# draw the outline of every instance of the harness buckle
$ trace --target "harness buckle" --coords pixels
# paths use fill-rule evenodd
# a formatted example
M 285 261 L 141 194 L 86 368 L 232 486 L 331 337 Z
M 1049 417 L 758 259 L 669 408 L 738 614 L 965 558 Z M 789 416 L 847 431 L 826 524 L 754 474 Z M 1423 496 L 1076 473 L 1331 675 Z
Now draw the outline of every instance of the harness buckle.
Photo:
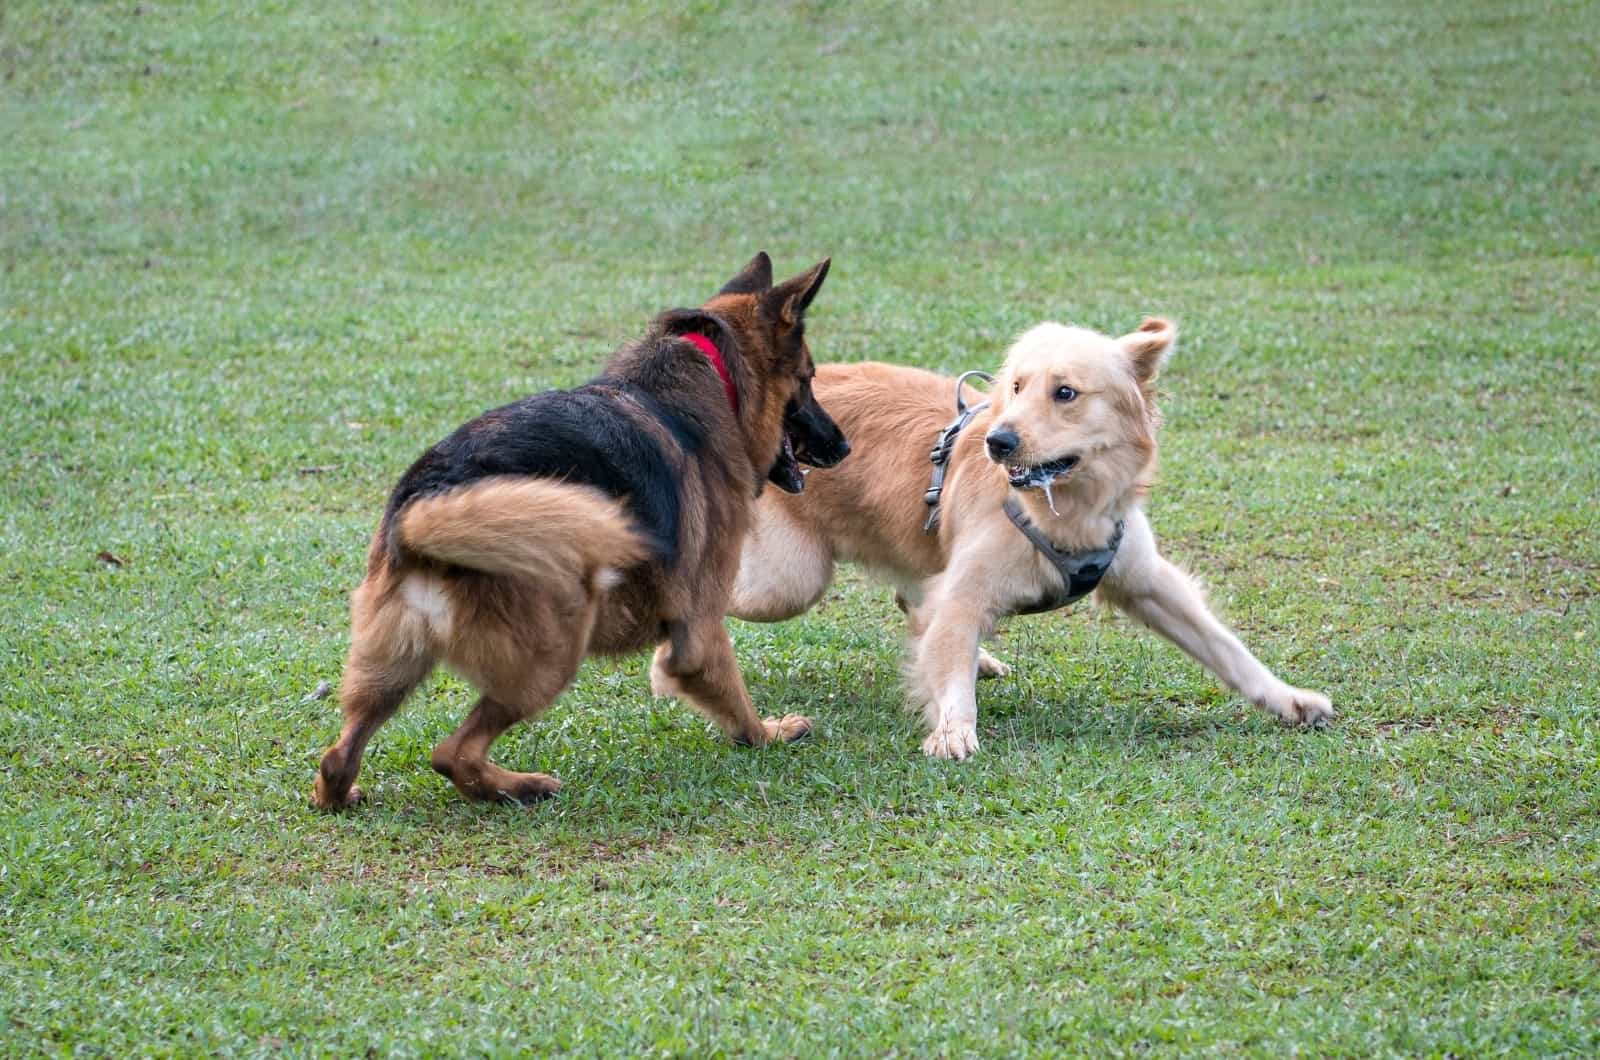
M 936 466 L 942 466 L 948 461 L 954 446 L 959 431 L 965 424 L 965 413 L 963 418 L 948 426 L 942 431 L 930 452 L 930 462 Z

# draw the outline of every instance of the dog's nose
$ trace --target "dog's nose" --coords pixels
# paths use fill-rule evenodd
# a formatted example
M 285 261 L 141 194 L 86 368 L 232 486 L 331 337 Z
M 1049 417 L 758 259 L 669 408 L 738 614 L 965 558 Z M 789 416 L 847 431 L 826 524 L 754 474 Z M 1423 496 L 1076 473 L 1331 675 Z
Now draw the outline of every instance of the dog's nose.
M 838 457 L 841 461 L 851 453 L 852 447 L 847 439 L 841 438 L 837 447 Z
M 1005 428 L 996 428 L 986 435 L 986 445 L 991 456 L 996 460 L 1000 460 L 1012 454 L 1020 447 L 1021 439 L 1015 431 Z

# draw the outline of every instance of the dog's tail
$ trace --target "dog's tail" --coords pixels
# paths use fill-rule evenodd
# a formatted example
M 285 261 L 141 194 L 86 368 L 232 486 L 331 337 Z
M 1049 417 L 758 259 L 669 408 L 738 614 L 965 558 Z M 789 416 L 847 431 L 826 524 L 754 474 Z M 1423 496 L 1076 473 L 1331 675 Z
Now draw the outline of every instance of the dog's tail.
M 622 502 L 592 487 L 545 478 L 490 478 L 441 494 L 420 498 L 401 510 L 394 529 L 403 548 L 442 562 L 509 577 L 545 582 L 579 579 L 595 588 L 607 588 L 621 578 L 621 572 L 651 557 L 651 543 L 626 512 Z

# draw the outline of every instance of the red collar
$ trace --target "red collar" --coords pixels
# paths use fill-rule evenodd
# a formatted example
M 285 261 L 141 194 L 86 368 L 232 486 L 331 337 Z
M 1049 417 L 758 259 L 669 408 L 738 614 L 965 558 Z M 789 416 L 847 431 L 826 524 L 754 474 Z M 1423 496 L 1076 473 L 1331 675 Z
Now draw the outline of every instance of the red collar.
M 737 415 L 739 407 L 738 395 L 727 366 L 717 346 L 705 334 L 690 332 L 679 336 L 701 351 L 711 363 L 722 382 L 728 400 L 733 410 Z

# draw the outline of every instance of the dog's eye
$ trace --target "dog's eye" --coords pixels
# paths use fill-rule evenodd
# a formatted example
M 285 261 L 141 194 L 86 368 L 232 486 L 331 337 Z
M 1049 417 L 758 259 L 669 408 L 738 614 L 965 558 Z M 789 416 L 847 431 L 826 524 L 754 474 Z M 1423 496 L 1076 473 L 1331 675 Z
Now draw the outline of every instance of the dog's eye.
M 1013 394 L 1019 394 L 1021 387 L 1020 382 L 1014 381 L 1013 384 Z
M 1057 388 L 1054 395 L 1055 400 L 1062 402 L 1069 402 L 1073 400 L 1078 396 L 1078 392 L 1070 386 L 1062 385 Z

